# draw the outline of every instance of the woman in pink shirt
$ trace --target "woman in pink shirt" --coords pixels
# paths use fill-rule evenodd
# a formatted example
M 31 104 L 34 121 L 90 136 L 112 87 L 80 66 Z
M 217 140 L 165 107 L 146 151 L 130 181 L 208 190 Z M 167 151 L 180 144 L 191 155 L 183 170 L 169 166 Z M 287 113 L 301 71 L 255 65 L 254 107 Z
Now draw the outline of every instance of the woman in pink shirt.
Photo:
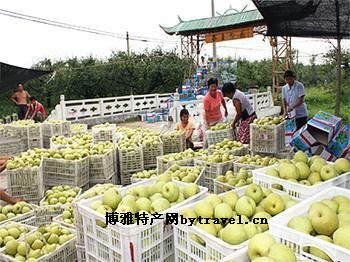
M 212 126 L 220 122 L 222 122 L 223 119 L 221 109 L 221 105 L 224 107 L 225 111 L 225 117 L 227 117 L 228 113 L 225 101 L 223 96 L 220 90 L 218 90 L 218 80 L 215 78 L 210 78 L 208 81 L 208 92 L 203 99 L 204 111 L 203 118 L 204 116 L 204 129 L 207 130 Z M 205 137 L 204 139 L 204 145 L 205 149 L 207 146 L 207 142 Z

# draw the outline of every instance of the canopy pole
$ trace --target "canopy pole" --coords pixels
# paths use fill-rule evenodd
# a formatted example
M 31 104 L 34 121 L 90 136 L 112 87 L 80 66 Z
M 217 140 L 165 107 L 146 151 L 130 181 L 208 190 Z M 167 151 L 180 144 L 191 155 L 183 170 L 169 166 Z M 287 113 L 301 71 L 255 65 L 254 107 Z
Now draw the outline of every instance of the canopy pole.
M 340 106 L 341 88 L 341 39 L 339 36 L 337 39 L 336 59 L 336 98 L 335 111 L 335 115 L 338 116 L 340 115 Z
M 340 29 L 339 10 L 339 4 L 338 0 L 335 1 L 336 13 L 336 18 L 337 36 L 337 40 L 336 59 L 336 98 L 335 111 L 335 115 L 338 116 L 340 115 L 340 106 L 341 86 L 341 44 Z

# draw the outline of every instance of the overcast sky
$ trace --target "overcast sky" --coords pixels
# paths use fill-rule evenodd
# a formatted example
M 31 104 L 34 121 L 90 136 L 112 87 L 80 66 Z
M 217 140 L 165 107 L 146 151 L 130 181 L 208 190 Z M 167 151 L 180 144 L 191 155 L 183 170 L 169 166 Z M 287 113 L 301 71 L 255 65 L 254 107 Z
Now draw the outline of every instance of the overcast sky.
M 184 20 L 206 17 L 211 16 L 211 9 L 210 0 L 151 0 L 147 1 L 137 0 L 122 1 L 118 0 L 103 0 L 97 1 L 83 0 L 1 0 L 0 9 L 7 10 L 81 26 L 124 34 L 129 31 L 130 36 L 141 36 L 162 39 L 167 42 L 162 43 L 130 41 L 131 50 L 139 52 L 145 48 L 151 49 L 159 45 L 168 49 L 179 47 L 179 37 L 166 35 L 158 25 L 172 26 L 178 23 L 178 14 Z M 54 59 L 76 56 L 83 56 L 92 55 L 96 57 L 106 57 L 114 50 L 126 50 L 126 40 L 75 31 L 44 25 L 0 15 L 1 38 L 0 61 L 16 65 L 29 67 L 43 58 L 48 57 Z M 251 60 L 271 57 L 271 50 L 268 41 L 263 42 L 261 37 L 257 36 L 252 39 L 229 41 L 218 44 L 217 54 L 222 57 L 226 56 L 243 57 Z M 292 46 L 299 50 L 300 61 L 307 62 L 312 54 L 324 53 L 330 48 L 330 44 L 323 40 L 312 39 L 292 38 Z M 247 10 L 256 9 L 251 0 L 215 0 L 215 10 L 222 14 L 231 6 L 241 11 L 247 4 Z M 212 47 L 208 43 L 201 53 L 207 56 L 212 56 Z M 350 49 L 350 41 L 343 41 L 343 46 Z

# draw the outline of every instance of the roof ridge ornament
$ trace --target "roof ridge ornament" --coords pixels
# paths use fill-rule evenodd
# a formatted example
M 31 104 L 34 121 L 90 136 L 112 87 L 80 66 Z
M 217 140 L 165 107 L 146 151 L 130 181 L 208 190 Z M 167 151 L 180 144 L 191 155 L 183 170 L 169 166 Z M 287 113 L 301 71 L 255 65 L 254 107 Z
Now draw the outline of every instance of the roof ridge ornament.
M 178 14 L 178 19 L 180 23 L 184 22 L 184 19 L 183 21 L 179 15 Z

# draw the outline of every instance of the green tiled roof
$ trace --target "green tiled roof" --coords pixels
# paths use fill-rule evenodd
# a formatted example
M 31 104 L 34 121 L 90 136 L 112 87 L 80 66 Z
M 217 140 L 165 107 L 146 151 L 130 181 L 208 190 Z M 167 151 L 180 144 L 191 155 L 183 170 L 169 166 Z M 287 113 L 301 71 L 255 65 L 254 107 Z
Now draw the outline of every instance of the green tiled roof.
M 225 15 L 207 18 L 198 19 L 187 21 L 183 21 L 179 18 L 180 22 L 176 25 L 172 27 L 168 27 L 160 26 L 167 34 L 171 35 L 175 34 L 180 35 L 187 35 L 205 33 L 212 31 L 216 31 L 220 29 L 237 27 L 243 25 L 247 25 L 262 22 L 264 21 L 264 19 L 258 10 L 249 10 L 244 12 Z

